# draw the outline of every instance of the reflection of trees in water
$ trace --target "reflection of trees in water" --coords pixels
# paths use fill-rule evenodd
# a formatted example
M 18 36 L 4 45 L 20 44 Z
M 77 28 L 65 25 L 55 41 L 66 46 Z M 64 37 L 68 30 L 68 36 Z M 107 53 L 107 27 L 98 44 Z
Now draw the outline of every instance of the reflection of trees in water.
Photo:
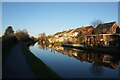
M 96 75 L 101 75 L 103 72 L 103 67 L 98 65 L 95 61 L 91 66 L 90 69 L 91 73 L 95 74 Z
M 50 49 L 51 52 L 55 53 L 55 50 Z
M 46 44 L 39 42 L 38 43 L 39 48 L 45 50 L 46 49 L 47 50 Z

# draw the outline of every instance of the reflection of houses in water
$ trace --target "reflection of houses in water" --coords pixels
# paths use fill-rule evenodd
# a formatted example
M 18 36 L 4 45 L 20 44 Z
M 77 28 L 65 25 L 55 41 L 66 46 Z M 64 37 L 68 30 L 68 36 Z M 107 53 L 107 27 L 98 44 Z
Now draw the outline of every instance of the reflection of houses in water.
M 108 63 L 109 63 L 111 58 L 113 58 L 109 55 L 105 55 L 104 54 L 103 59 L 102 61 Z
M 64 50 L 64 48 L 60 46 L 55 46 L 49 45 L 48 47 L 53 49 L 54 50 L 59 51 L 60 52 Z
M 93 74 L 97 75 L 101 75 L 103 72 L 103 67 L 102 66 L 98 66 L 100 65 L 95 62 L 93 63 L 92 64 L 90 68 L 90 70 Z
M 94 62 L 98 64 L 99 65 L 109 67 L 114 69 L 117 68 L 117 67 L 119 63 L 119 61 L 118 56 L 114 56 L 106 54 L 103 54 L 91 52 L 82 51 L 75 49 L 68 48 L 64 48 L 60 46 L 48 46 L 54 50 L 56 50 L 58 52 L 63 53 L 61 54 L 66 55 L 70 57 L 73 57 L 81 61 L 81 62 L 85 61 L 90 63 L 94 63 Z
M 117 57 L 114 57 L 110 55 L 102 54 L 93 53 L 87 52 L 82 52 L 84 53 L 79 53 L 79 56 L 75 57 L 81 61 L 84 61 L 92 63 L 95 62 L 102 66 L 110 67 L 111 68 L 115 68 L 113 69 L 117 68 L 117 67 L 119 63 L 119 61 Z

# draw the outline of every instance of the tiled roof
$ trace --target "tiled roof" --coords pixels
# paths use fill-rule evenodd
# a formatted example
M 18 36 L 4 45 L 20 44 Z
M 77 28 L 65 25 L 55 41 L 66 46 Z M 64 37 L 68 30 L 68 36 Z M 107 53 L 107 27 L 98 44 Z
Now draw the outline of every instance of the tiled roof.
M 57 35 L 67 32 L 65 31 L 61 31 L 63 32 L 58 32 L 53 35 Z
M 78 28 L 75 30 L 74 31 L 74 32 L 78 32 L 90 29 L 91 28 L 93 28 L 93 26 L 85 26 L 87 27 L 82 27 Z
M 110 22 L 108 23 L 100 24 L 95 28 L 93 32 L 94 34 L 99 33 L 103 34 L 102 33 L 102 32 L 104 29 L 108 29 L 107 30 L 108 33 L 110 29 L 114 24 L 115 23 L 117 22 Z
M 73 29 L 69 30 L 65 32 L 68 33 L 72 31 Z

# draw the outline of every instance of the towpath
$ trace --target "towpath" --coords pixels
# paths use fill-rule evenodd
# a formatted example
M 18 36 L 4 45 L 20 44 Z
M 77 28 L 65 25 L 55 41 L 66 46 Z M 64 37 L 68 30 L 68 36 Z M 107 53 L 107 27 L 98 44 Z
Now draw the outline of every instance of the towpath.
M 9 54 L 4 62 L 2 66 L 2 78 L 36 78 L 36 77 L 32 71 L 27 61 L 26 57 L 23 52 L 22 47 L 23 46 L 19 43 L 20 44 L 16 44 L 11 50 Z

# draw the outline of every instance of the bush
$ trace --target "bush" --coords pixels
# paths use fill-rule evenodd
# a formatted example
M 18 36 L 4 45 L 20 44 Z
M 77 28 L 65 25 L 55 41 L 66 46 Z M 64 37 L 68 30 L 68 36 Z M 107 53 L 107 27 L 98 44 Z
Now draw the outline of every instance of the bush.
M 31 39 L 27 31 L 25 30 L 20 30 L 16 31 L 15 35 L 19 41 L 23 42 L 27 42 L 31 40 Z

